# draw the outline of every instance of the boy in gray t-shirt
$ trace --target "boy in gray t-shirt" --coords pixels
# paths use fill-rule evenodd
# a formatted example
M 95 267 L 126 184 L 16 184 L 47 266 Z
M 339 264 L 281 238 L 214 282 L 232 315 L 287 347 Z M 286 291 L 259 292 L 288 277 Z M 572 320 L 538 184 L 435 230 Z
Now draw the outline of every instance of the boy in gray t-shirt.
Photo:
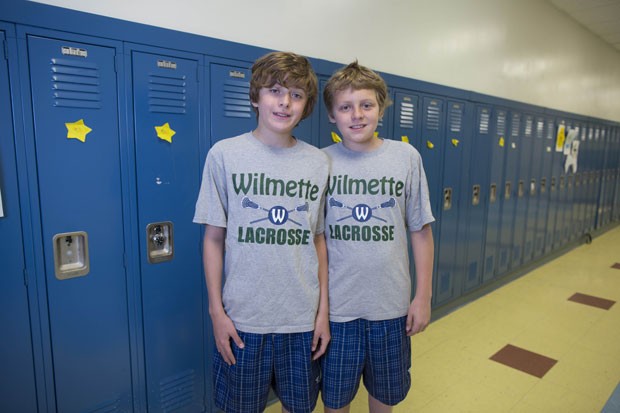
M 386 84 L 378 74 L 354 62 L 336 72 L 325 85 L 324 98 L 330 121 L 336 124 L 342 136 L 342 142 L 323 149 L 330 159 L 330 178 L 326 198 L 326 233 L 329 261 L 329 289 L 331 342 L 323 361 L 322 397 L 326 413 L 347 408 L 357 392 L 362 377 L 369 393 L 369 412 L 385 412 L 405 398 L 411 385 L 410 373 L 411 357 L 410 336 L 424 330 L 430 320 L 432 287 L 433 241 L 430 223 L 434 221 L 429 200 L 428 186 L 420 154 L 408 143 L 380 139 L 375 134 L 378 123 L 389 103 Z M 411 241 L 416 267 L 416 296 L 410 303 L 411 283 L 409 270 L 408 237 Z
M 312 412 L 318 396 L 320 371 L 317 359 L 325 352 L 329 339 L 327 287 L 327 259 L 324 235 L 324 194 L 328 177 L 328 159 L 320 150 L 293 137 L 291 133 L 295 126 L 312 112 L 317 93 L 317 79 L 307 59 L 292 53 L 273 52 L 254 62 L 250 87 L 250 100 L 258 118 L 258 127 L 253 131 L 215 143 L 207 155 L 194 222 L 206 224 L 204 243 L 204 264 L 211 317 L 217 350 L 214 355 L 215 405 L 227 412 L 259 412 L 265 410 L 269 389 L 272 384 L 285 409 L 291 412 Z

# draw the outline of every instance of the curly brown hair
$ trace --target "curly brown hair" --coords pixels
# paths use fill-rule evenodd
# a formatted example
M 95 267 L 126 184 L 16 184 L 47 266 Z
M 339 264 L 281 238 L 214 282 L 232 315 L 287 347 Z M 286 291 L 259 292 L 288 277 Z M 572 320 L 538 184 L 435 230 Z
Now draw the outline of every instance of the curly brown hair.
M 308 59 L 303 56 L 290 52 L 272 52 L 263 56 L 257 60 L 252 67 L 252 75 L 250 83 L 250 100 L 254 103 L 258 103 L 260 90 L 265 87 L 269 88 L 275 85 L 276 83 L 287 88 L 295 87 L 301 89 L 306 93 L 307 99 L 306 105 L 301 119 L 307 118 L 311 114 L 317 99 L 318 91 L 318 81 L 315 73 Z M 257 115 L 258 115 L 258 108 L 252 106 Z

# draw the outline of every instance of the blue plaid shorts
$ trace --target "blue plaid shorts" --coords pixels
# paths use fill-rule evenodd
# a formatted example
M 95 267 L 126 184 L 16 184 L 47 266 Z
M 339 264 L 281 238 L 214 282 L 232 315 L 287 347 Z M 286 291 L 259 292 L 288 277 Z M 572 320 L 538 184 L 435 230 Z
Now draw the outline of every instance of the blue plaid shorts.
M 388 320 L 374 321 L 358 319 L 342 323 L 330 322 L 331 340 L 327 353 L 322 359 L 323 378 L 322 385 L 322 399 L 326 407 L 338 409 L 349 405 L 357 393 L 362 375 L 367 392 L 381 402 L 388 405 L 395 405 L 405 398 L 411 386 L 411 379 L 409 370 L 411 366 L 411 340 L 406 334 L 406 317 Z
M 245 345 L 245 349 L 240 349 L 232 342 L 232 349 L 237 364 L 228 367 L 216 349 L 214 353 L 214 389 L 216 406 L 226 412 L 250 413 L 254 412 L 258 413 L 265 410 L 271 385 L 284 407 L 291 413 L 304 412 L 310 413 L 316 406 L 320 385 L 320 364 L 312 359 L 311 351 L 313 332 L 282 334 L 255 334 L 237 331 Z

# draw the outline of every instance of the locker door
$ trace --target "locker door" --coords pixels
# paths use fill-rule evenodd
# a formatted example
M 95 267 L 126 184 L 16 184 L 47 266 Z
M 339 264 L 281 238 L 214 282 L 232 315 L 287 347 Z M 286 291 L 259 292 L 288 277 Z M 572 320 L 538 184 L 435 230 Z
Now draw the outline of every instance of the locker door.
M 575 222 L 573 219 L 573 207 L 575 192 L 575 173 L 572 168 L 566 170 L 567 154 L 563 151 L 562 166 L 565 176 L 565 187 L 564 218 L 563 237 L 566 243 L 574 238 L 575 234 Z M 567 121 L 567 134 L 575 128 L 575 124 L 574 121 Z
M 520 142 L 519 137 L 521 121 L 521 114 L 513 111 L 510 119 L 509 136 L 506 141 L 506 157 L 504 173 L 504 184 L 502 190 L 503 201 L 501 214 L 499 252 L 498 255 L 499 260 L 496 275 L 501 275 L 507 272 L 510 267 L 511 256 L 513 245 L 513 235 L 515 220 L 517 195 L 519 190 L 519 148 Z
M 551 162 L 550 157 L 552 153 L 552 141 L 546 133 L 545 126 L 545 119 L 541 117 L 536 119 L 536 134 L 533 158 L 532 161 L 539 177 L 537 191 L 538 195 L 538 205 L 535 217 L 535 224 L 534 247 L 533 256 L 536 258 L 544 254 L 549 195 L 549 187 Z
M 499 239 L 501 224 L 501 207 L 503 203 L 503 195 L 502 197 L 504 179 L 503 172 L 506 154 L 507 126 L 507 111 L 502 109 L 497 109 L 493 111 L 492 118 L 487 120 L 490 136 L 489 140 L 485 144 L 490 152 L 489 165 L 489 179 L 486 185 L 489 194 L 486 198 L 488 203 L 486 218 L 486 223 L 484 251 L 484 264 L 482 270 L 482 275 L 483 283 L 493 279 L 497 271 L 498 260 L 498 256 L 500 249 Z M 471 170 L 484 169 L 479 162 L 475 163 L 471 163 L 476 166 Z
M 437 226 L 439 232 L 437 235 L 441 241 L 437 253 L 438 259 L 437 278 L 434 295 L 436 304 L 439 305 L 453 299 L 461 290 L 455 286 L 460 282 L 456 273 L 457 263 L 459 204 L 461 173 L 462 150 L 461 141 L 465 140 L 466 120 L 465 112 L 466 108 L 464 102 L 447 101 L 447 131 L 444 141 L 445 147 L 443 164 L 444 168 L 443 174 L 441 218 Z
M 200 176 L 199 139 L 201 133 L 199 125 L 199 60 L 132 51 L 132 73 L 138 204 L 139 213 L 140 257 L 146 378 L 149 411 L 160 412 L 176 409 L 198 412 L 204 410 L 204 364 L 203 275 L 200 248 L 201 228 L 192 222 Z
M 566 176 L 564 172 L 563 152 L 556 147 L 554 150 L 553 165 L 553 175 L 556 179 L 556 186 L 555 197 L 553 192 L 552 194 L 552 204 L 556 210 L 555 217 L 555 228 L 553 240 L 553 246 L 555 250 L 565 244 L 564 234 L 566 203 Z M 559 128 L 566 125 L 564 120 L 559 120 L 556 125 L 556 135 Z
M 545 159 L 549 163 L 544 165 L 548 173 L 547 178 L 546 186 L 548 193 L 546 199 L 548 200 L 546 222 L 545 253 L 550 253 L 553 249 L 555 234 L 555 229 L 557 210 L 557 181 L 558 177 L 554 168 L 554 164 L 556 139 L 556 130 L 554 120 L 550 118 L 546 118 L 546 140 Z
M 531 257 L 531 239 L 528 247 L 526 240 L 528 240 L 527 231 L 528 215 L 536 213 L 533 207 L 530 203 L 531 195 L 531 161 L 533 146 L 533 116 L 526 114 L 523 118 L 520 130 L 519 164 L 519 168 L 515 217 L 515 231 L 513 241 L 513 253 L 511 263 L 511 268 L 517 268 L 524 263 L 528 262 Z
M 47 285 L 47 294 L 57 409 L 62 412 L 89 411 L 95 408 L 114 408 L 128 411 L 132 409 L 127 283 L 124 261 L 124 237 L 121 178 L 115 48 L 40 37 L 29 36 L 27 40 L 31 87 L 39 194 L 42 241 L 45 264 L 43 285 Z
M 526 180 L 527 213 L 526 217 L 525 238 L 523 250 L 523 259 L 522 263 L 526 264 L 533 258 L 535 239 L 536 219 L 539 201 L 540 163 L 540 151 L 542 147 L 542 133 L 537 134 L 537 125 L 534 116 L 526 116 L 526 134 L 525 132 L 526 144 L 531 147 L 526 151 L 528 152 L 527 161 L 522 162 L 523 167 L 527 169 L 528 173 Z
M 578 205 L 578 217 L 580 234 L 585 234 L 587 231 L 586 214 L 587 216 L 587 189 L 588 191 L 587 178 L 588 174 L 587 167 L 587 143 L 587 125 L 583 122 L 580 127 L 579 138 L 580 142 L 577 167 L 578 165 L 578 185 L 577 189 Z
M 0 244 L 0 261 L 2 265 L 2 276 L 0 276 L 0 329 L 2 336 L 0 343 L 0 363 L 2 370 L 0 377 L 0 412 L 31 412 L 37 410 L 37 395 L 36 395 L 27 288 L 25 284 L 25 268 L 21 218 L 15 152 L 7 60 L 0 58 L 0 122 L 3 126 L 0 136 L 0 232 L 4 240 Z M 0 44 L 5 41 L 4 31 L 0 31 Z
M 439 237 L 438 224 L 441 220 L 442 196 L 442 169 L 443 145 L 445 130 L 445 104 L 444 100 L 437 97 L 424 96 L 422 100 L 423 115 L 422 116 L 422 127 L 421 131 L 422 143 L 418 149 L 421 155 L 428 182 L 430 201 L 433 214 L 436 220 L 432 225 L 433 233 L 438 235 L 434 237 L 435 251 L 439 251 Z M 438 254 L 435 254 L 434 273 L 437 273 Z
M 489 245 L 489 224 L 486 213 L 492 202 L 490 198 L 493 192 L 489 190 L 489 175 L 493 169 L 486 166 L 499 162 L 501 164 L 502 160 L 496 160 L 492 158 L 493 154 L 494 129 L 491 107 L 480 105 L 476 107 L 476 127 L 471 147 L 470 162 L 470 169 L 464 175 L 468 176 L 467 184 L 464 188 L 463 193 L 464 205 L 467 205 L 467 235 L 465 248 L 467 249 L 466 258 L 466 274 L 463 285 L 463 291 L 468 291 L 482 283 L 483 267 L 483 259 L 485 252 L 485 241 L 487 249 Z M 483 196 L 484 191 L 487 195 Z

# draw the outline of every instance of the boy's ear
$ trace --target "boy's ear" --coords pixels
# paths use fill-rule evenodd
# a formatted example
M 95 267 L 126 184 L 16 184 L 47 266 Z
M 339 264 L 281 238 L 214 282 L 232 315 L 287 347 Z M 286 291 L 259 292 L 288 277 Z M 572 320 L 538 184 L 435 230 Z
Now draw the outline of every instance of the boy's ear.
M 251 101 L 251 105 L 256 108 L 258 107 L 258 102 Z
M 336 122 L 335 118 L 330 114 L 332 113 L 328 113 L 328 118 L 330 123 L 335 124 Z

